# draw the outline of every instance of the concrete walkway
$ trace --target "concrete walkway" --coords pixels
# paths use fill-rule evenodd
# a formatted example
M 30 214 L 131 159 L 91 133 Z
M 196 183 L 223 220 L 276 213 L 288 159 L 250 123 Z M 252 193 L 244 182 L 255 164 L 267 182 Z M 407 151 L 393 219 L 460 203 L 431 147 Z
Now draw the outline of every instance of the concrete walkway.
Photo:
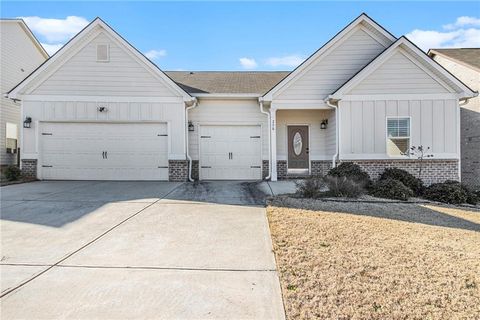
M 51 319 L 55 318 L 98 319 L 154 319 L 285 319 L 280 289 L 263 202 L 264 194 L 251 183 L 224 182 L 191 184 L 148 182 L 82 182 L 50 181 L 1 187 L 1 282 L 2 297 L 0 301 L 2 319 Z

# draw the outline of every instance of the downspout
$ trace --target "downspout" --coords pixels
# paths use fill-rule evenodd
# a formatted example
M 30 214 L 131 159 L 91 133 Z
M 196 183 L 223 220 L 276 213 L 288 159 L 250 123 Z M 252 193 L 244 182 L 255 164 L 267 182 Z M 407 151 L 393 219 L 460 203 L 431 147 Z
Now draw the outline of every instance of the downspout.
M 327 105 L 335 110 L 335 116 L 336 136 L 336 151 L 332 159 L 332 168 L 335 168 L 336 166 L 336 160 L 339 154 L 339 140 L 340 124 L 338 114 L 338 107 L 330 103 L 330 99 L 329 101 L 328 97 L 325 101 Z
M 188 128 L 188 111 L 198 106 L 197 100 L 196 97 L 194 101 L 193 99 L 193 103 L 192 106 L 186 108 L 185 111 L 185 127 L 186 133 L 185 137 L 186 149 L 186 155 L 188 162 L 189 160 L 188 176 L 188 180 L 192 182 L 194 181 L 192 177 L 192 159 L 189 153 L 189 141 L 188 137 L 189 133 Z
M 268 180 L 271 178 L 271 141 L 270 132 L 271 131 L 267 130 L 268 134 L 267 133 L 268 139 L 268 175 L 263 179 Z M 264 110 L 263 107 L 263 98 L 261 97 L 260 96 L 258 100 L 259 102 L 260 112 L 267 115 L 267 119 L 268 127 L 269 129 L 270 123 L 270 113 Z

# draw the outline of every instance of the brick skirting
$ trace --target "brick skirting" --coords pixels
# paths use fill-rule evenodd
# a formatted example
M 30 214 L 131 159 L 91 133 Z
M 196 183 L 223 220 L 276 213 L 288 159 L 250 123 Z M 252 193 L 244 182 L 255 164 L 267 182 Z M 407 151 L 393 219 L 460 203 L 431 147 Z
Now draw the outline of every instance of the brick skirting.
M 446 180 L 459 180 L 458 174 L 459 170 L 458 165 L 459 165 L 458 160 L 438 160 L 431 159 L 427 160 L 423 160 L 422 179 L 427 186 L 434 183 L 442 182 Z M 377 179 L 386 168 L 399 168 L 407 171 L 415 176 L 418 176 L 420 160 L 350 160 L 341 162 L 353 162 L 359 165 L 362 169 L 368 173 L 373 180 Z M 331 161 L 311 161 L 311 176 L 322 176 L 328 173 L 332 165 Z M 283 160 L 277 162 L 277 179 L 288 179 L 287 170 L 287 161 Z
M 22 159 L 21 162 L 21 167 L 22 175 L 26 178 L 32 179 L 36 179 L 37 177 L 37 163 L 38 163 L 37 159 Z
M 262 163 L 262 179 L 264 179 L 268 176 L 269 172 L 269 161 L 267 160 L 263 160 Z
M 188 180 L 188 161 L 186 160 L 169 160 L 169 181 L 176 182 L 183 182 Z

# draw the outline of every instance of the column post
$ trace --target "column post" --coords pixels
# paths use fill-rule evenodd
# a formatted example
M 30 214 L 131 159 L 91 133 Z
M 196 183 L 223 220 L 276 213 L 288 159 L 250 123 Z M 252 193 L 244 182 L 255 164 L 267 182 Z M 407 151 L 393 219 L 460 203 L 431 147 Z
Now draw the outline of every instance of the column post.
M 276 120 L 276 112 L 277 110 L 273 105 L 270 109 L 270 115 L 271 113 L 270 119 L 271 119 L 270 123 L 271 147 L 271 181 L 277 181 L 277 155 L 276 148 L 277 150 L 276 128 L 277 125 Z

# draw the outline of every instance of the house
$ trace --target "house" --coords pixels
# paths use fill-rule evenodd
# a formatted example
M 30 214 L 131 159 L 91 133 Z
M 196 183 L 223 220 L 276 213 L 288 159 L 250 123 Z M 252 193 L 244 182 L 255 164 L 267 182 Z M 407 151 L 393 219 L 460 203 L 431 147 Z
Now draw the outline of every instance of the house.
M 430 146 L 434 157 L 427 160 L 422 177 L 427 183 L 459 178 L 460 142 L 459 101 L 466 101 L 477 94 L 435 62 L 404 37 L 396 38 L 365 14 L 361 14 L 292 72 L 163 72 L 98 17 L 33 73 L 11 90 L 8 97 L 21 100 L 24 120 L 31 121 L 31 127 L 23 129 L 22 164 L 24 172 L 42 179 L 121 180 L 159 180 L 184 181 L 189 178 L 205 180 L 256 179 L 277 179 L 322 174 L 342 160 L 357 162 L 375 178 L 385 167 L 399 167 L 416 173 L 419 161 L 407 153 L 409 146 Z
M 20 122 L 20 104 L 6 97 L 5 94 L 43 62 L 48 59 L 48 55 L 29 29 L 22 19 L 0 19 L 0 48 L 1 68 L 0 91 L 1 95 L 0 102 L 0 162 L 1 166 L 11 165 L 17 163 L 17 146 Z
M 467 104 L 461 104 L 461 174 L 462 182 L 474 188 L 480 188 L 480 98 L 476 97 L 469 100 Z M 459 48 L 457 49 L 433 49 L 429 50 L 428 55 L 463 82 L 471 88 L 478 91 L 480 88 L 480 48 Z

